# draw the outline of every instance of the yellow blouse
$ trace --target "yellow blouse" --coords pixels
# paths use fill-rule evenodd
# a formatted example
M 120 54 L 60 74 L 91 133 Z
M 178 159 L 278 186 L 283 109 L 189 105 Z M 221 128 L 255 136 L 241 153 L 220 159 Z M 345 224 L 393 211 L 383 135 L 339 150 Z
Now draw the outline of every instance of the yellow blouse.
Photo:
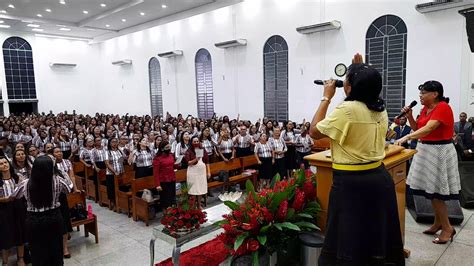
M 331 154 L 333 163 L 342 164 L 361 164 L 383 160 L 385 156 L 385 138 L 388 127 L 388 116 L 386 111 L 380 112 L 370 111 L 364 103 L 357 101 L 344 101 L 332 112 L 323 120 L 319 122 L 316 126 L 319 131 L 331 139 Z

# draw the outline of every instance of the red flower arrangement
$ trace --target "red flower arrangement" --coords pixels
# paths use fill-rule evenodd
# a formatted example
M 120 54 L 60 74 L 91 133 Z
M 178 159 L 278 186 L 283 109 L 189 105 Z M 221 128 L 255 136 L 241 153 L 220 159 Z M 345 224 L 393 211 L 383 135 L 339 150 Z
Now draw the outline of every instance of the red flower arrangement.
M 206 213 L 199 209 L 194 207 L 194 196 L 190 199 L 188 196 L 188 188 L 182 186 L 181 190 L 181 194 L 178 200 L 177 206 L 169 207 L 163 211 L 163 216 L 161 222 L 169 232 L 173 234 L 177 232 L 188 231 L 199 229 L 201 224 L 205 223 L 207 221 L 206 217 Z
M 279 175 L 274 178 L 269 188 L 264 189 L 257 193 L 249 180 L 246 184 L 247 197 L 244 203 L 224 202 L 233 211 L 224 217 L 220 224 L 224 231 L 219 237 L 226 245 L 234 257 L 251 254 L 253 258 L 253 265 L 257 265 L 259 253 L 267 252 L 271 253 L 284 250 L 288 240 L 295 240 L 298 236 L 295 231 L 307 231 L 320 229 L 316 226 L 316 216 L 320 208 L 316 198 L 316 180 L 314 175 L 299 169 L 292 178 L 279 181 Z

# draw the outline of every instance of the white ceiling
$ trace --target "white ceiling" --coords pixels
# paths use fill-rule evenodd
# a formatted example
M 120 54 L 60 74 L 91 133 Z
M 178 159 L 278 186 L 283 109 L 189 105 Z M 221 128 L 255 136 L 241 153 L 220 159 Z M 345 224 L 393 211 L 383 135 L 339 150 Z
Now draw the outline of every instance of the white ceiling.
M 168 23 L 173 17 L 182 18 L 178 15 L 194 10 L 205 12 L 227 5 L 239 2 L 244 0 L 0 0 L 0 23 L 0 31 L 10 30 L 24 32 L 92 39 L 104 36 L 113 37 L 123 32 L 127 32 L 144 24 L 154 26 L 151 22 L 165 19 Z M 35 28 L 27 26 L 29 24 L 40 25 Z M 9 25 L 11 28 L 2 28 L 2 25 Z M 209 7 L 203 9 L 200 7 Z

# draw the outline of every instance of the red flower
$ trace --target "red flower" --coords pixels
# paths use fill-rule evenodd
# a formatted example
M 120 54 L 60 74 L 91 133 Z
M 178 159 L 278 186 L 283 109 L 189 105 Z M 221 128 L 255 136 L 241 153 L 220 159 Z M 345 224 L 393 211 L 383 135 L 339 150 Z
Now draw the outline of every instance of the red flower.
M 186 226 L 186 228 L 191 228 L 193 226 L 189 223 L 187 223 Z
M 177 222 L 177 226 L 180 227 L 181 227 L 185 224 L 184 223 L 182 220 L 178 220 Z
M 277 212 L 276 219 L 279 221 L 284 221 L 286 217 L 288 209 L 288 200 L 284 200 L 280 205 Z
M 247 249 L 252 252 L 253 252 L 258 250 L 260 245 L 259 246 L 259 242 L 253 239 L 252 238 L 249 242 L 248 240 Z
M 298 211 L 302 209 L 305 201 L 305 195 L 304 191 L 297 189 L 294 202 L 293 201 L 292 208 L 296 211 Z
M 240 220 L 243 219 L 243 214 L 242 212 L 238 210 L 234 210 L 233 213 L 233 214 L 235 218 Z
M 243 223 L 241 227 L 242 229 L 248 231 L 252 230 L 252 226 L 251 225 L 247 223 Z
M 191 215 L 188 213 L 184 215 L 184 218 L 189 220 L 190 218 L 191 220 Z
M 305 176 L 306 178 L 310 178 L 312 175 L 312 173 L 310 169 L 306 169 L 308 170 L 305 170 Z
M 316 197 L 316 189 L 311 180 L 309 180 L 305 182 L 303 186 L 303 190 L 307 198 L 307 200 L 314 200 Z
M 273 221 L 273 215 L 265 206 L 262 210 L 264 217 L 266 221 L 267 222 L 269 223 Z

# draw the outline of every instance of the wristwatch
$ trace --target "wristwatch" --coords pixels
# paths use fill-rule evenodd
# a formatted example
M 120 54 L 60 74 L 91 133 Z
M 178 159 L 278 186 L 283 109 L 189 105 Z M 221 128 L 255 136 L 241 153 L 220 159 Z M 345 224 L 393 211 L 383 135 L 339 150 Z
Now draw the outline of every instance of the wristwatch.
M 331 101 L 328 97 L 324 96 L 322 96 L 321 101 L 328 101 L 330 104 Z

